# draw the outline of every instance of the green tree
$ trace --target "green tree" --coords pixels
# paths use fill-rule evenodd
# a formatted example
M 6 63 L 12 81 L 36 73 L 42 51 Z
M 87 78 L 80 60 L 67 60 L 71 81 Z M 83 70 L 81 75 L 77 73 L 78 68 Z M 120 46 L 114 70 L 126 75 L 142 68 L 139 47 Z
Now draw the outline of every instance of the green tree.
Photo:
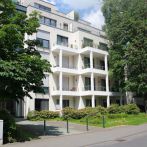
M 37 12 L 33 12 L 28 18 L 26 14 L 16 11 L 15 6 L 11 0 L 1 0 L 0 3 L 0 101 L 2 101 L 12 99 L 14 100 L 23 99 L 25 95 L 31 98 L 29 92 L 33 91 L 36 92 L 43 92 L 42 84 L 43 85 L 42 79 L 45 78 L 44 72 L 50 72 L 50 67 L 51 67 L 50 63 L 45 60 L 41 59 L 41 55 L 39 53 L 35 48 L 35 46 L 39 43 L 35 40 L 25 40 L 24 36 L 26 35 L 24 34 L 31 35 L 36 32 L 39 25 L 38 16 Z
M 104 0 L 104 4 L 102 9 L 104 17 L 105 17 L 106 25 L 106 32 L 110 41 L 111 42 L 109 51 L 110 55 L 110 72 L 112 76 L 112 78 L 116 80 L 117 82 L 117 86 L 120 86 L 122 90 L 126 91 L 130 91 L 134 92 L 143 96 L 147 93 L 147 37 L 147 3 L 143 0 Z

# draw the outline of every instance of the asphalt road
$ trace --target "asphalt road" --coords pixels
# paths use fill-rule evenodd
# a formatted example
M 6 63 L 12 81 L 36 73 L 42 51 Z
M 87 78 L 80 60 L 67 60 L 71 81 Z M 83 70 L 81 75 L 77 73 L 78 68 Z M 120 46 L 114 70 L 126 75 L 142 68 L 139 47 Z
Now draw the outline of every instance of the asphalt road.
M 120 139 L 113 140 L 111 141 L 107 141 L 102 143 L 98 143 L 92 144 L 90 146 L 90 144 L 83 147 L 147 147 L 147 132 L 143 132 L 143 133 L 136 134 L 132 136 L 130 136 Z
M 110 128 L 94 130 L 88 132 L 76 133 L 65 135 L 49 136 L 41 137 L 43 138 L 37 140 L 33 140 L 29 142 L 19 143 L 8 144 L 3 146 L 4 147 L 147 147 L 147 124 L 143 124 L 145 125 L 135 126 L 126 126 Z M 36 124 L 37 126 L 37 128 L 39 124 Z M 80 127 L 77 129 L 80 130 Z

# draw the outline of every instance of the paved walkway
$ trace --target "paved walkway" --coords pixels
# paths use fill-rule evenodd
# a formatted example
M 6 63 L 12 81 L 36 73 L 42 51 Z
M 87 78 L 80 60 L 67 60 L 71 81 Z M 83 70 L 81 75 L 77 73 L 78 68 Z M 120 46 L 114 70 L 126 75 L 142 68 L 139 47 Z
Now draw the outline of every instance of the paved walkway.
M 86 125 L 82 125 L 71 123 L 69 121 L 69 133 L 67 133 L 67 123 L 63 121 L 47 121 L 46 124 L 46 136 L 52 136 L 50 137 L 56 136 L 69 135 L 76 134 L 80 134 L 86 132 L 87 132 L 86 127 Z M 17 121 L 17 124 L 22 125 L 24 129 L 32 132 L 36 135 L 42 137 L 44 134 L 44 122 L 42 121 L 33 121 L 24 120 L 20 121 Z M 89 126 L 89 131 L 99 131 L 103 129 L 101 128 Z
M 80 132 L 67 135 L 63 135 L 65 134 L 54 136 L 46 136 L 41 139 L 35 140 L 33 140 L 29 142 L 21 143 L 17 143 L 4 145 L 4 147 L 27 147 L 25 146 L 32 147 L 101 147 L 110 143 L 120 143 L 127 140 L 129 137 L 133 137 L 146 133 L 147 135 L 147 124 L 139 126 L 127 126 L 111 128 L 103 129 L 98 128 L 95 130 L 94 130 L 87 132 L 79 130 L 78 131 Z M 63 125 L 61 121 L 61 124 L 57 122 L 49 122 L 49 124 L 53 123 L 55 126 L 56 124 L 57 123 L 57 125 Z M 79 127 L 83 128 L 81 127 L 84 127 L 80 125 Z M 28 121 L 24 122 L 27 123 L 27 122 Z

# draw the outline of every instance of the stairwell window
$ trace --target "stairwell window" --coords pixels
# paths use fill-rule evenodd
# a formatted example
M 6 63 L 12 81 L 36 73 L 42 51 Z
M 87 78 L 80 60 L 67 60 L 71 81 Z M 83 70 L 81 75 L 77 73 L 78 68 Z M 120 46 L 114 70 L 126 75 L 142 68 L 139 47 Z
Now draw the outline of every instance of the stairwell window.
M 57 35 L 57 44 L 59 45 L 68 46 L 68 38 L 63 36 Z
M 50 12 L 51 12 L 51 8 L 44 6 L 40 4 L 35 3 L 34 6 L 39 9 L 43 11 Z
M 42 16 L 40 16 L 40 23 L 48 26 L 55 27 L 56 27 L 57 23 L 57 21 L 53 19 Z
M 48 49 L 50 48 L 49 44 L 49 40 L 46 40 L 41 38 L 37 38 L 37 39 L 39 42 L 38 48 L 39 47 L 40 47 Z

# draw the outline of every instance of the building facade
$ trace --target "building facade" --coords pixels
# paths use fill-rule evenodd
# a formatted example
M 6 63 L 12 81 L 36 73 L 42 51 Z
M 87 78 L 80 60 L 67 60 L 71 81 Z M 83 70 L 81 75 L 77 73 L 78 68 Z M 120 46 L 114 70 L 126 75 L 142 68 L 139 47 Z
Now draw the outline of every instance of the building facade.
M 42 110 L 59 111 L 61 112 L 64 107 L 70 107 L 80 109 L 87 107 L 96 107 L 97 105 L 101 105 L 107 107 L 112 103 L 121 103 L 120 94 L 117 92 L 110 91 L 110 86 L 108 72 L 108 57 L 109 55 L 107 50 L 109 42 L 106 37 L 104 32 L 96 28 L 92 27 L 90 23 L 79 19 L 78 14 L 73 11 L 69 12 L 68 14 L 64 14 L 56 10 L 55 6 L 49 3 L 42 0 L 19 0 L 19 4 L 26 7 L 27 9 L 26 13 L 29 15 L 31 12 L 36 11 L 40 13 L 40 27 L 38 28 L 38 32 L 30 36 L 26 35 L 24 39 L 36 39 L 40 41 L 40 45 L 36 47 L 40 53 L 43 59 L 47 60 L 51 63 L 52 67 L 52 73 L 45 73 L 46 78 L 42 80 L 44 84 L 43 87 L 46 94 L 36 93 L 31 93 L 32 99 L 25 97 L 23 101 L 17 104 L 17 109 L 22 111 L 16 111 L 18 112 L 17 116 L 27 116 L 28 111 L 37 110 Z

